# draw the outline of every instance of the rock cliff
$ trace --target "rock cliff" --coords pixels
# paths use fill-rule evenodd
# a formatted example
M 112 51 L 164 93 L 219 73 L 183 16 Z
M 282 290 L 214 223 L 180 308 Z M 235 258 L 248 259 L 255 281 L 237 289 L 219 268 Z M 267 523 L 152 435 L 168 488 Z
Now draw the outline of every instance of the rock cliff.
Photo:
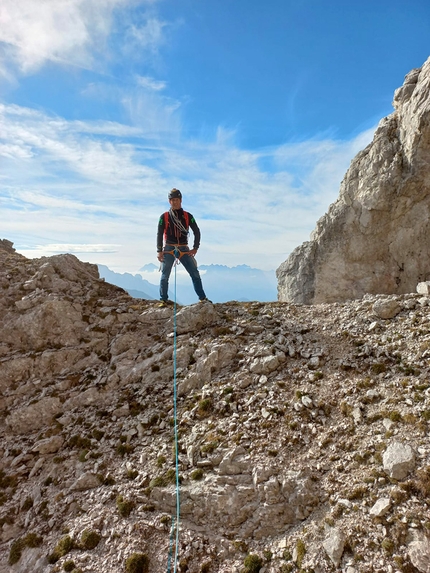
M 430 58 L 421 68 L 412 70 L 406 77 L 403 86 L 395 92 L 393 104 L 396 111 L 380 122 L 371 144 L 354 158 L 342 182 L 338 199 L 318 222 L 310 240 L 294 250 L 289 257 L 277 270 L 279 300 L 308 304 L 341 301 L 360 298 L 366 293 L 400 294 L 414 291 L 417 283 L 429 278 L 430 188 Z
M 254 303 L 198 304 L 177 309 L 177 375 L 181 521 L 178 571 L 224 573 L 334 572 L 340 570 L 350 573 L 427 572 L 430 558 L 430 446 L 428 440 L 430 413 L 430 342 L 429 295 L 365 296 L 361 301 L 303 306 L 285 303 Z M 51 573 L 63 571 L 117 573 L 166 572 L 169 555 L 171 514 L 176 513 L 173 424 L 173 309 L 160 309 L 154 301 L 138 300 L 98 278 L 97 268 L 68 255 L 29 260 L 14 252 L 12 244 L 3 240 L 0 244 L 0 524 L 0 572 L 5 573 Z

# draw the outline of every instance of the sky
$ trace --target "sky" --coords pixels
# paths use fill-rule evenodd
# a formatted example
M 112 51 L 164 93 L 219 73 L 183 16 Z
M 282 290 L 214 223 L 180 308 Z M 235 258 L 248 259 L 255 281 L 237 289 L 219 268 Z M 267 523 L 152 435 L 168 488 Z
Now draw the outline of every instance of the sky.
M 392 96 L 410 70 L 421 66 L 430 55 L 430 2 L 422 0 L 171 0 L 0 0 L 0 201 L 2 221 L 1 237 L 12 241 L 18 252 L 33 258 L 71 251 L 82 260 L 106 265 L 116 272 L 135 272 L 145 264 L 156 261 L 155 237 L 159 214 L 168 209 L 167 194 L 173 186 L 183 192 L 183 207 L 194 215 L 203 235 L 197 258 L 200 264 L 246 265 L 265 270 L 275 270 L 295 247 L 308 240 L 316 222 L 338 196 L 340 183 L 353 157 L 370 142 L 379 120 L 393 112 Z

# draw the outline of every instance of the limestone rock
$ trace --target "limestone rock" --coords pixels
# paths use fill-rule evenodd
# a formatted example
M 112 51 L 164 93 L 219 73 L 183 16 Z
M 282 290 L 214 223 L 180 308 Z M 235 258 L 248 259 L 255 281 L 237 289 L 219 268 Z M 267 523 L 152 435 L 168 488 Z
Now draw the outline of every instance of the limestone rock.
M 335 566 L 339 565 L 344 549 L 346 541 L 346 536 L 342 531 L 337 528 L 332 528 L 329 532 L 323 543 L 324 549 L 332 562 Z
M 18 563 L 10 570 L 14 573 L 29 573 L 30 571 L 33 573 L 45 573 L 49 566 L 47 557 L 40 548 L 27 548 L 27 547 L 23 550 L 21 558 Z
M 77 393 L 73 395 L 65 402 L 64 407 L 64 411 L 67 411 L 77 407 L 88 406 L 92 404 L 103 404 L 104 400 L 97 388 L 93 387 L 81 392 Z
M 185 379 L 179 381 L 177 391 L 179 397 L 185 396 L 195 389 L 203 387 L 204 382 L 201 378 L 197 373 L 193 372 L 188 375 Z
M 64 440 L 61 436 L 52 436 L 52 437 L 41 440 L 33 446 L 32 451 L 38 452 L 43 455 L 57 452 L 63 444 Z
M 15 253 L 15 249 L 13 247 L 13 242 L 10 241 L 6 239 L 1 239 L 0 242 L 0 249 L 10 253 Z
M 0 538 L 2 542 L 5 542 L 15 538 L 19 536 L 21 532 L 21 528 L 18 524 L 14 524 L 4 523 L 0 534 Z
M 422 573 L 430 573 L 430 539 L 426 536 L 422 534 L 417 535 L 416 539 L 409 544 L 408 549 L 408 554 L 413 565 Z
M 397 442 L 394 442 L 388 446 L 383 455 L 383 467 L 385 472 L 392 478 L 399 480 L 405 479 L 409 472 L 412 471 L 415 466 L 415 456 L 413 450 L 410 445 Z
M 375 517 L 381 517 L 386 514 L 389 510 L 391 506 L 391 500 L 388 498 L 379 498 L 375 503 L 369 511 L 370 515 L 374 516 Z
M 366 293 L 402 294 L 415 291 L 417 283 L 426 279 L 429 273 L 430 245 L 428 241 L 430 202 L 430 180 L 428 168 L 428 157 L 430 149 L 430 58 L 420 67 L 407 75 L 403 86 L 395 92 L 393 104 L 396 111 L 379 123 L 372 142 L 355 157 L 341 184 L 339 198 L 329 208 L 327 213 L 318 221 L 309 241 L 295 249 L 277 271 L 279 300 L 308 304 L 341 301 L 360 298 Z
M 250 371 L 256 374 L 267 374 L 277 369 L 279 365 L 279 358 L 275 355 L 263 357 L 261 358 L 257 358 L 251 363 L 250 367 Z
M 90 472 L 86 472 L 79 477 L 71 486 L 71 491 L 76 491 L 74 490 L 81 491 L 91 489 L 100 486 L 100 482 L 96 475 Z
M 76 346 L 87 325 L 83 323 L 81 314 L 70 302 L 63 300 L 49 300 L 44 302 L 22 315 L 17 317 L 16 320 L 7 325 L 4 330 L 4 341 L 15 344 L 16 346 L 34 350 L 40 350 L 57 345 L 66 346 Z
M 393 318 L 403 309 L 397 300 L 387 299 L 389 300 L 379 300 L 375 302 L 373 306 L 373 310 L 374 314 L 380 318 L 385 319 L 389 319 Z
M 429 295 L 430 293 L 430 281 L 426 281 L 426 282 L 419 282 L 416 289 L 417 293 L 424 295 Z
M 18 434 L 24 434 L 28 432 L 42 428 L 42 427 L 51 423 L 54 416 L 58 414 L 62 411 L 62 405 L 58 397 L 46 397 L 35 403 L 20 409 L 13 412 L 6 418 L 6 422 L 12 432 Z
M 176 322 L 177 320 L 177 330 L 178 334 L 182 334 L 192 332 L 214 324 L 219 319 L 214 305 L 209 303 L 198 303 L 193 305 L 184 307 L 177 313 Z M 173 326 L 173 320 L 169 321 L 170 326 Z
M 219 470 L 222 475 L 228 475 L 241 474 L 248 466 L 249 459 L 245 456 L 245 452 L 244 448 L 239 446 L 231 449 L 224 456 L 219 466 Z

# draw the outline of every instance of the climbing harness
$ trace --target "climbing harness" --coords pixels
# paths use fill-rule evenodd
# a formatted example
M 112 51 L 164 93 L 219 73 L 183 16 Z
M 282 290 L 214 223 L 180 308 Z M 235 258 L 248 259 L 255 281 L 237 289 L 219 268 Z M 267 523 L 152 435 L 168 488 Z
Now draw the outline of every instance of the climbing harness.
M 175 259 L 174 265 L 176 266 L 180 261 L 183 255 L 188 254 L 189 251 L 182 251 L 181 252 L 180 247 L 185 247 L 188 245 L 176 245 L 166 244 L 166 246 L 171 246 L 174 248 L 170 251 L 167 251 L 163 250 L 164 255 L 165 254 L 170 254 L 174 256 L 176 260 Z
M 173 264 L 176 267 L 180 262 L 181 258 L 185 255 L 187 255 L 191 257 L 196 267 L 198 266 L 196 260 L 194 256 L 189 254 L 189 251 L 181 251 L 179 247 L 185 247 L 188 245 L 173 245 L 166 243 L 166 246 L 170 246 L 174 249 L 167 251 L 163 249 L 163 254 L 169 254 L 175 257 L 175 260 Z M 160 262 L 159 269 L 160 273 L 162 269 L 162 263 Z M 175 273 L 177 272 L 175 267 Z M 176 281 L 176 274 L 175 274 L 175 279 Z
M 172 515 L 172 520 L 167 573 L 171 573 L 171 566 L 173 542 L 174 533 L 176 528 L 174 566 L 173 573 L 177 572 L 178 555 L 179 547 L 180 504 L 179 471 L 178 444 L 178 431 L 177 408 L 177 379 L 176 375 L 177 337 L 176 310 L 176 267 L 179 262 L 180 256 L 180 251 L 176 246 L 173 252 L 175 257 L 174 292 L 174 304 L 173 313 L 174 317 L 173 326 L 173 338 L 174 342 L 173 347 L 173 383 L 174 405 L 174 439 L 175 459 L 176 481 L 176 518 Z

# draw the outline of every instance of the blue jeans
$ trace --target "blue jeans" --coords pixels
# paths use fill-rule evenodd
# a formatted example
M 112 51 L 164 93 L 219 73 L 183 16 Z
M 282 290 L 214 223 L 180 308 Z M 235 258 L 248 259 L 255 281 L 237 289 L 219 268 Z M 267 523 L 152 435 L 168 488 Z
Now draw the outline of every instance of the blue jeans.
M 182 253 L 186 253 L 190 250 L 188 246 L 179 246 L 165 245 L 163 250 L 164 256 L 161 268 L 162 272 L 160 283 L 160 300 L 168 300 L 168 289 L 169 279 L 175 259 L 179 257 L 175 257 L 172 253 L 173 250 L 178 250 Z M 180 258 L 181 263 L 191 277 L 194 289 L 199 299 L 201 300 L 206 298 L 201 279 L 194 257 L 184 254 Z

